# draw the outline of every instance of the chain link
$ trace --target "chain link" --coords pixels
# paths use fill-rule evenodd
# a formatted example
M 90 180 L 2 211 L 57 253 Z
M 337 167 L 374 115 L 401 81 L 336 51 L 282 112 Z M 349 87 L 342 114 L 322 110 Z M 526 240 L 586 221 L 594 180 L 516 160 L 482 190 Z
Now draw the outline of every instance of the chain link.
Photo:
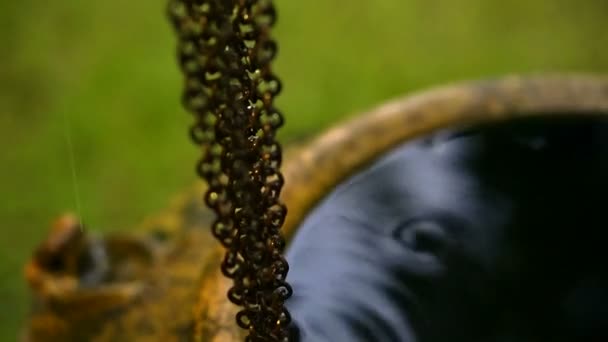
M 211 231 L 227 250 L 221 266 L 222 273 L 233 280 L 233 286 L 228 292 L 228 299 L 242 307 L 236 316 L 237 325 L 250 331 L 246 341 L 288 341 L 287 328 L 291 319 L 283 303 L 292 295 L 292 289 L 286 281 L 288 265 L 282 254 L 285 246 L 280 230 L 286 215 L 286 207 L 278 200 L 284 180 L 279 170 L 281 163 L 281 147 L 275 138 L 276 130 L 283 125 L 283 115 L 273 104 L 273 99 L 281 91 L 281 82 L 271 71 L 270 64 L 277 52 L 277 45 L 270 37 L 270 30 L 276 19 L 276 12 L 271 0 L 170 0 L 169 15 L 179 37 L 178 50 L 179 62 L 185 77 L 183 105 L 195 115 L 196 121 L 189 131 L 192 139 L 203 148 L 203 156 L 197 166 L 197 172 L 209 185 L 204 201 L 217 214 Z

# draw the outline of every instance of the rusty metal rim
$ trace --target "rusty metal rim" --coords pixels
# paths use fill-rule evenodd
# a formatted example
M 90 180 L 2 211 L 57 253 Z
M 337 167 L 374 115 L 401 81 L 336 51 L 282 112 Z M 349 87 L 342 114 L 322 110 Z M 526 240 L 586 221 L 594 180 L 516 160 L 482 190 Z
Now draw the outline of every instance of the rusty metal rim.
M 362 114 L 349 121 L 339 125 L 316 138 L 296 155 L 286 161 L 283 171 L 286 181 L 282 196 L 289 209 L 283 233 L 289 238 L 293 236 L 297 226 L 309 210 L 333 187 L 364 166 L 370 163 L 393 147 L 415 138 L 444 128 L 501 121 L 518 118 L 540 116 L 585 115 L 608 115 L 608 76 L 574 75 L 551 75 L 547 76 L 511 76 L 496 80 L 466 82 L 425 91 L 394 100 Z

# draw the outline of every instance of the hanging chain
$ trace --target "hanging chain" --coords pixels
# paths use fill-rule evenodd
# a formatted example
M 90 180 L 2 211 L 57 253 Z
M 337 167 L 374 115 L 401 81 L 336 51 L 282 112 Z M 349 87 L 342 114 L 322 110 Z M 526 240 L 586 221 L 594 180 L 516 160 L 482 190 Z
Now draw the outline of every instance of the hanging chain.
M 195 115 L 196 121 L 190 132 L 193 140 L 203 148 L 203 156 L 197 166 L 197 173 L 209 183 L 204 202 L 216 213 L 216 219 L 212 225 L 212 233 L 225 247 L 227 251 L 221 266 L 222 273 L 233 280 L 233 286 L 228 292 L 228 299 L 242 307 L 235 318 L 239 326 L 250 331 L 246 341 L 288 341 L 287 328 L 291 318 L 283 303 L 292 295 L 292 289 L 286 281 L 288 265 L 282 254 L 286 243 L 280 233 L 287 209 L 278 199 L 284 181 L 279 169 L 281 162 L 281 148 L 275 138 L 276 131 L 283 123 L 283 115 L 273 106 L 273 99 L 281 91 L 281 83 L 271 71 L 270 64 L 278 49 L 269 34 L 277 16 L 271 0 L 171 0 L 169 7 L 170 17 L 179 37 L 178 52 L 180 65 L 185 77 L 184 106 Z

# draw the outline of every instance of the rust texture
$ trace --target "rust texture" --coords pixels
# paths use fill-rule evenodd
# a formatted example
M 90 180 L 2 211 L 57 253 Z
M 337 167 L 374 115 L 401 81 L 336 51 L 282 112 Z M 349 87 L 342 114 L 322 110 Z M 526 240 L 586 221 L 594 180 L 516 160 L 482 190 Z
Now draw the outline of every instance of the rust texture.
M 211 233 L 227 249 L 220 267 L 224 276 L 232 280 L 232 285 L 227 291 L 228 300 L 241 307 L 235 316 L 238 326 L 248 331 L 245 341 L 287 341 L 290 316 L 284 304 L 293 291 L 286 281 L 288 266 L 283 256 L 285 241 L 280 232 L 287 210 L 279 198 L 283 183 L 283 177 L 279 170 L 282 159 L 282 148 L 274 136 L 283 123 L 283 115 L 274 105 L 274 99 L 281 89 L 281 83 L 271 70 L 271 63 L 277 51 L 276 43 L 270 38 L 270 30 L 276 20 L 276 11 L 271 0 L 171 0 L 169 6 L 169 14 L 178 37 L 178 61 L 184 76 L 183 104 L 196 118 L 191 130 L 191 138 L 203 149 L 203 156 L 197 166 L 197 173 L 209 185 L 203 200 L 215 212 L 215 219 L 211 226 Z M 208 314 L 201 312 L 200 321 L 207 321 Z
M 74 218 L 62 218 L 26 266 L 26 276 L 33 295 L 32 308 L 24 334 L 25 341 L 236 341 L 245 338 L 234 319 L 237 309 L 224 297 L 231 284 L 220 272 L 223 251 L 208 233 L 214 215 L 200 203 L 201 184 L 180 195 L 166 210 L 147 220 L 130 235 L 112 235 L 100 238 L 81 233 Z M 608 77 L 579 75 L 557 76 L 509 77 L 498 80 L 458 84 L 422 92 L 389 102 L 339 125 L 305 144 L 287 150 L 283 170 L 286 181 L 281 197 L 290 209 L 284 227 L 287 236 L 292 237 L 305 214 L 334 186 L 390 149 L 411 139 L 445 128 L 534 116 L 595 115 L 608 115 Z M 74 268 L 74 258 L 88 260 L 86 269 Z M 102 248 L 106 252 L 100 256 L 93 252 Z

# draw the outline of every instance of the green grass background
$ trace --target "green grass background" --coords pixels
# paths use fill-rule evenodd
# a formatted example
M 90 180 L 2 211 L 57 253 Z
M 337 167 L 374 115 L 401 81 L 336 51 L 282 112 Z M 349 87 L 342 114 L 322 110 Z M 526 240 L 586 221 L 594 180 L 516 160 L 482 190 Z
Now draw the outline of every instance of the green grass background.
M 28 296 L 22 278 L 22 266 L 33 248 L 44 237 L 51 219 L 63 211 L 75 209 L 66 133 L 66 119 L 70 123 L 84 220 L 90 229 L 100 231 L 128 229 L 148 214 L 165 206 L 170 195 L 194 182 L 194 163 L 198 154 L 185 133 L 192 118 L 179 107 L 181 79 L 174 61 L 174 36 L 164 16 L 164 0 L 99 1 L 61 0 L 50 2 L 22 1 L 0 1 L 0 256 L 0 341 L 13 341 L 27 311 Z M 565 0 L 464 0 L 448 1 L 426 0 L 323 0 L 291 1 L 276 1 L 281 18 L 274 34 L 281 44 L 276 69 L 285 86 L 278 103 L 287 115 L 287 125 L 282 131 L 282 139 L 286 142 L 321 131 L 335 121 L 399 94 L 457 80 L 495 76 L 504 74 L 558 71 L 608 72 L 608 0 L 569 1 Z

